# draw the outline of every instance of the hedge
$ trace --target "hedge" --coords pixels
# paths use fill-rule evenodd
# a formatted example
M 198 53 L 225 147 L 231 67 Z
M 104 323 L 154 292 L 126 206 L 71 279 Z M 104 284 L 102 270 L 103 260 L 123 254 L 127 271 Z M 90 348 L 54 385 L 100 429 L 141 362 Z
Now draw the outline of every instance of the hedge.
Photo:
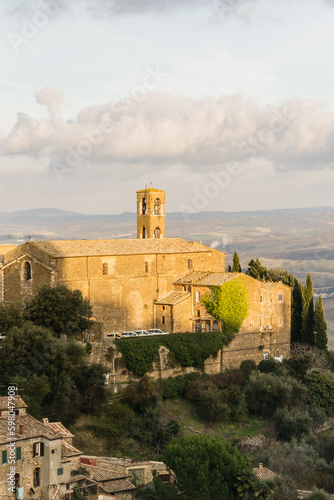
M 116 342 L 117 348 L 125 358 L 127 369 L 139 377 L 141 377 L 152 369 L 153 362 L 158 357 L 159 347 L 164 346 L 175 355 L 176 360 L 184 367 L 190 367 L 203 368 L 205 360 L 211 355 L 217 354 L 226 342 L 226 336 L 220 332 L 210 332 L 206 333 L 187 333 L 173 334 L 166 336 L 159 336 L 121 339 Z

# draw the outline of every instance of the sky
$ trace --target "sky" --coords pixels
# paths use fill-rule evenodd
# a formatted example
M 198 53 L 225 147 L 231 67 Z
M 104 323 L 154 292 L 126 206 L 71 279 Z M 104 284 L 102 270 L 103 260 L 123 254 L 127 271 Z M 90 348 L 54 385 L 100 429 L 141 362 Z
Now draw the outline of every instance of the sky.
M 149 185 L 166 191 L 166 211 L 240 211 L 333 205 L 334 165 L 334 67 L 331 60 L 334 49 L 334 0 L 149 0 L 2 0 L 0 7 L 0 54 L 2 65 L 0 76 L 0 212 L 49 207 L 86 213 L 118 213 L 136 210 L 135 191 Z

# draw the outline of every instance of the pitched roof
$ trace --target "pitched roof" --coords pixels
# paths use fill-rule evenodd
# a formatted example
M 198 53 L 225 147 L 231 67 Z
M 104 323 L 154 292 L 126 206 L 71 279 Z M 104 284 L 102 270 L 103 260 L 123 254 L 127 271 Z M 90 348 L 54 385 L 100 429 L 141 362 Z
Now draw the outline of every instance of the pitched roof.
M 59 439 L 61 438 L 61 435 L 56 433 L 30 415 L 26 414 L 27 415 L 17 415 L 15 419 L 15 430 L 14 435 L 10 435 L 8 427 L 8 420 L 7 416 L 0 417 L 0 443 L 2 443 L 15 440 L 20 441 L 20 440 L 35 437 L 44 437 L 50 440 Z M 20 426 L 23 426 L 23 434 L 19 434 Z
M 61 457 L 64 458 L 68 458 L 74 456 L 80 455 L 83 453 L 82 452 L 67 442 L 63 440 L 61 442 Z
M 79 240 L 57 241 L 40 241 L 25 243 L 30 246 L 44 252 L 50 256 L 55 258 L 85 256 L 103 256 L 141 254 L 166 254 L 179 253 L 202 252 L 213 252 L 214 250 L 194 241 L 188 241 L 178 238 L 169 238 L 165 239 L 125 239 L 103 240 Z
M 60 422 L 48 422 L 43 424 L 56 433 L 61 435 L 66 438 L 72 438 L 75 436 Z
M 175 291 L 170 293 L 170 294 L 156 302 L 156 304 L 167 305 L 175 305 L 180 302 L 187 298 L 191 295 L 189 292 L 181 291 Z
M 86 464 L 81 462 L 80 467 L 84 469 L 85 469 L 88 474 L 89 474 L 90 478 L 96 481 L 107 481 L 111 480 L 127 478 L 129 474 L 125 473 L 115 472 L 109 469 L 104 468 Z
M 265 467 L 260 467 L 258 468 L 253 468 L 253 471 L 258 478 L 259 479 L 262 481 L 274 480 L 277 476 L 277 474 L 269 469 Z
M 200 272 L 194 271 L 187 275 L 182 278 L 178 279 L 174 284 L 183 285 L 191 284 L 195 285 L 212 286 L 220 286 L 229 281 L 238 277 L 244 273 L 208 272 Z
M 8 404 L 15 407 L 15 409 L 24 408 L 28 407 L 27 406 L 27 405 L 20 396 L 15 396 L 9 398 L 8 396 L 0 396 L 0 410 L 8 410 Z
M 129 480 L 125 479 L 121 479 L 117 480 L 109 481 L 99 484 L 99 490 L 101 490 L 105 492 L 106 493 L 115 493 L 124 491 L 128 491 L 136 489 L 136 486 L 132 484 Z

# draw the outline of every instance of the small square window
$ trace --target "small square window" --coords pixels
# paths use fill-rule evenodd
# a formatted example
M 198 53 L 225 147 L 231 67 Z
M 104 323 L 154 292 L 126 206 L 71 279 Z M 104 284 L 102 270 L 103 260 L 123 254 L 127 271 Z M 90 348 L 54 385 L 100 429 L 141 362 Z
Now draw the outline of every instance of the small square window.
M 278 300 L 279 302 L 283 302 L 283 295 L 284 294 L 280 293 L 278 295 Z
M 263 359 L 266 360 L 269 358 L 269 353 L 267 352 L 263 352 Z
M 57 451 L 57 449 L 52 449 L 51 452 L 51 454 L 55 454 Z
M 58 470 L 57 468 L 57 475 L 62 475 L 63 473 L 63 468 L 59 468 Z
M 104 275 L 108 275 L 108 263 L 103 263 L 102 266 L 102 274 Z

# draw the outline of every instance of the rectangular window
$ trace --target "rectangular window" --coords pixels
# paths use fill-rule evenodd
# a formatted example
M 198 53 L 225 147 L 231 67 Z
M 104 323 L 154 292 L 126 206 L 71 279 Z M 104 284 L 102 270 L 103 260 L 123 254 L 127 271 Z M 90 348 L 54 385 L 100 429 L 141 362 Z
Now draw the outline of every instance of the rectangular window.
M 162 323 L 164 326 L 165 322 L 165 316 L 162 316 Z
M 193 259 L 188 259 L 188 269 L 192 269 L 193 267 Z
M 283 302 L 283 295 L 284 294 L 280 293 L 278 295 L 278 300 L 279 302 Z
M 201 324 L 200 320 L 196 320 L 196 332 L 201 332 Z
M 33 448 L 33 456 L 44 456 L 44 443 L 40 442 L 38 443 L 34 443 Z
M 282 317 L 279 317 L 279 326 L 282 326 L 283 322 L 282 324 Z
M 148 273 L 149 271 L 149 263 L 147 262 L 145 262 L 145 273 Z
M 16 450 L 16 459 L 17 461 L 21 459 L 21 447 L 17 447 Z
M 263 352 L 263 359 L 265 360 L 269 358 L 269 353 L 267 352 Z
M 58 470 L 57 468 L 57 475 L 62 475 L 63 473 L 63 468 L 59 468 Z
M 218 331 L 218 323 L 215 319 L 215 321 L 213 321 L 213 331 L 216 332 Z
M 200 317 L 200 310 L 196 310 L 196 316 L 199 317 Z
M 6 464 L 7 462 L 7 450 L 3 450 L 5 451 L 2 451 L 2 464 Z
M 250 328 L 252 328 L 252 322 L 250 322 Z
M 103 263 L 102 266 L 102 274 L 104 275 L 108 275 L 108 263 Z
M 260 302 L 263 303 L 263 295 L 261 294 L 260 298 Z
M 196 291 L 196 302 L 199 303 L 201 302 L 201 295 L 199 291 Z
M 260 319 L 260 327 L 262 327 L 262 316 Z

